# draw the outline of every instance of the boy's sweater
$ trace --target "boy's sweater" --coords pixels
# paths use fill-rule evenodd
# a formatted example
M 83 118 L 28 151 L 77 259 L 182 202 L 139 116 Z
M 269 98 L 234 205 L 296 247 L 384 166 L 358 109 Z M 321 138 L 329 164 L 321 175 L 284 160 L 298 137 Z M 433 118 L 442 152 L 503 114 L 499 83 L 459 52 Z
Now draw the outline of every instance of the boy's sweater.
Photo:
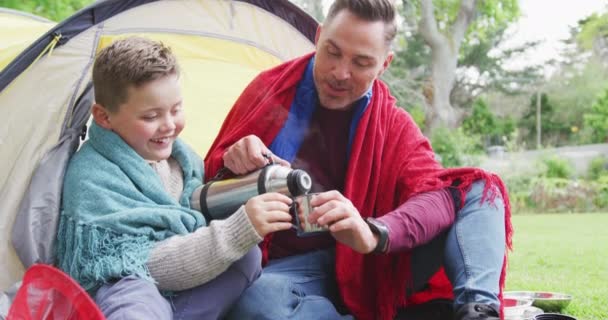
M 240 258 L 256 244 L 262 240 L 253 227 L 245 211 L 243 205 L 238 211 L 225 220 L 212 221 L 208 227 L 201 227 L 191 234 L 175 236 L 156 244 L 151 251 L 147 265 L 151 275 L 157 282 L 158 289 L 177 291 L 188 289 L 210 281 L 226 270 L 233 263 Z M 165 188 L 172 197 L 179 199 L 183 190 L 183 175 L 178 162 L 171 157 L 168 161 L 152 162 L 151 166 L 160 177 Z

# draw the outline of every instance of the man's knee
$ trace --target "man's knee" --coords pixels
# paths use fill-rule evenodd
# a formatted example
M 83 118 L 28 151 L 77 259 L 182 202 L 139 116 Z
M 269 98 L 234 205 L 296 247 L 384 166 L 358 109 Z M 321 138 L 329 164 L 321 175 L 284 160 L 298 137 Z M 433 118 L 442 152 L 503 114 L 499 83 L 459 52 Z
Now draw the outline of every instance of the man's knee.
M 113 284 L 107 284 L 100 288 L 96 294 L 95 300 L 103 314 L 110 320 L 117 319 L 166 319 L 168 320 L 172 318 L 172 311 L 169 303 L 160 293 L 155 285 L 151 282 L 140 278 L 136 276 L 128 276 Z
M 468 215 L 487 214 L 498 215 L 504 218 L 505 206 L 503 196 L 498 188 L 493 185 L 486 187 L 486 181 L 481 179 L 472 183 L 470 190 L 466 194 L 465 204 L 456 216 L 461 218 Z
M 290 287 L 290 282 L 288 277 L 271 274 L 262 273 L 260 277 L 249 286 L 242 294 L 238 300 L 233 306 L 228 316 L 229 319 L 236 319 L 251 318 L 259 315 L 266 314 L 271 311 L 279 312 L 286 308 L 285 304 L 289 304 L 288 300 L 293 296 Z M 270 302 L 272 306 L 272 310 L 267 307 Z

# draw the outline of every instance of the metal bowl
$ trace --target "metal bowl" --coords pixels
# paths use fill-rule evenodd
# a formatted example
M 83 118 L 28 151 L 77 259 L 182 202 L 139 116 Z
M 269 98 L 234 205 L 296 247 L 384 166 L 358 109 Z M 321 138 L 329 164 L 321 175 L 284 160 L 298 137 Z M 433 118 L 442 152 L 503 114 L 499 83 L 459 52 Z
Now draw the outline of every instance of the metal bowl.
M 532 305 L 542 309 L 545 312 L 558 312 L 565 308 L 569 304 L 572 299 L 572 296 L 568 294 L 552 292 L 530 291 L 509 291 L 504 293 L 504 297 L 506 298 L 510 297 L 515 298 L 529 298 L 534 300 Z
M 546 313 L 544 314 L 540 314 L 534 317 L 536 318 L 533 319 L 538 320 L 576 320 L 576 318 L 569 316 L 560 314 L 550 313 Z
M 523 317 L 525 311 L 532 305 L 533 299 L 525 297 L 505 297 L 503 300 L 504 311 L 504 315 L 505 319 L 519 319 Z

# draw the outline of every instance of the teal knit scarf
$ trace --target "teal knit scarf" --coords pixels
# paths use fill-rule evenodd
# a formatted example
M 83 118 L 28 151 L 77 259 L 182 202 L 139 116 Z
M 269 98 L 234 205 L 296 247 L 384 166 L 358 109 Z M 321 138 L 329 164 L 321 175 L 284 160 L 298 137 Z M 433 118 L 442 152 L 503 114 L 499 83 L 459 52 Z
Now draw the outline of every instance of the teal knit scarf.
M 181 165 L 184 178 L 184 189 L 179 203 L 166 192 L 158 175 L 145 160 L 113 132 L 92 124 L 89 133 L 89 139 L 71 160 L 65 176 L 62 199 L 62 212 L 60 220 L 56 249 L 58 266 L 73 277 L 91 294 L 103 284 L 132 274 L 151 281 L 146 265 L 150 250 L 154 243 L 179 234 L 187 234 L 204 225 L 205 221 L 201 213 L 190 208 L 190 196 L 194 189 L 202 184 L 203 167 L 201 159 L 180 140 L 176 140 L 173 145 L 172 155 Z

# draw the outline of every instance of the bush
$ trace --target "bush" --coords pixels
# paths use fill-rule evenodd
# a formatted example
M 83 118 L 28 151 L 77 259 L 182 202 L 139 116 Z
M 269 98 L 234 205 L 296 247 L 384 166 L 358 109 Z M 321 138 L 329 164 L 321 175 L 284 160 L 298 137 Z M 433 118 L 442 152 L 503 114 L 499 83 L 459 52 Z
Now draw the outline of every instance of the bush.
M 505 138 L 513 133 L 515 129 L 515 123 L 510 117 L 502 118 L 496 117 L 490 110 L 485 100 L 479 98 L 473 102 L 471 115 L 464 120 L 462 126 L 465 133 L 476 135 L 483 137 L 483 142 L 480 138 L 479 145 L 480 143 L 479 149 L 482 150 L 485 146 L 492 145 L 502 145 Z
M 68 17 L 78 10 L 94 2 L 94 0 L 38 0 L 34 1 L 12 0 L 0 0 L 0 7 L 5 7 L 32 13 L 36 15 L 42 16 L 54 21 L 60 21 Z
M 594 182 L 597 193 L 593 200 L 594 205 L 599 208 L 604 208 L 602 209 L 608 208 L 608 175 L 603 175 L 598 178 L 598 180 Z
M 517 175 L 505 177 L 505 182 L 509 191 L 509 196 L 512 208 L 514 213 L 537 212 L 549 212 L 560 213 L 606 211 L 608 208 L 608 175 L 601 176 L 597 181 L 557 178 L 552 178 L 541 176 L 534 177 Z
M 420 129 L 420 130 L 424 131 L 426 123 L 424 122 L 426 121 L 425 117 L 425 113 L 422 107 L 416 105 L 416 106 L 411 107 L 406 109 Z
M 479 164 L 479 156 L 480 151 L 476 148 L 480 140 L 480 136 L 471 134 L 467 135 L 461 128 L 455 130 L 451 130 L 446 128 L 438 128 L 433 133 L 431 140 L 432 146 L 435 152 L 439 157 L 441 162 L 444 167 L 474 166 Z
M 592 211 L 596 208 L 594 201 L 597 191 L 594 186 L 584 181 L 580 181 L 561 178 L 546 178 L 537 178 L 532 186 L 531 201 L 535 204 L 535 208 L 544 212 L 585 212 Z
M 587 129 L 591 130 L 592 134 L 592 142 L 597 143 L 602 143 L 608 141 L 608 88 L 596 101 L 593 105 L 590 112 L 584 115 L 584 124 Z
M 542 165 L 545 167 L 541 174 L 543 177 L 550 178 L 556 178 L 567 179 L 573 176 L 574 169 L 571 163 L 566 159 L 560 158 L 557 156 L 552 156 L 542 160 Z
M 524 212 L 528 212 L 532 211 L 536 208 L 536 204 L 534 202 L 531 197 L 531 192 L 532 180 L 537 179 L 528 175 L 525 176 L 518 175 L 514 176 L 508 176 L 504 177 L 504 181 L 507 187 L 509 195 L 509 199 L 512 207 L 513 212 L 517 213 Z
M 594 181 L 598 180 L 600 177 L 608 174 L 608 159 L 604 156 L 600 156 L 591 160 L 591 161 L 587 170 L 587 179 Z

